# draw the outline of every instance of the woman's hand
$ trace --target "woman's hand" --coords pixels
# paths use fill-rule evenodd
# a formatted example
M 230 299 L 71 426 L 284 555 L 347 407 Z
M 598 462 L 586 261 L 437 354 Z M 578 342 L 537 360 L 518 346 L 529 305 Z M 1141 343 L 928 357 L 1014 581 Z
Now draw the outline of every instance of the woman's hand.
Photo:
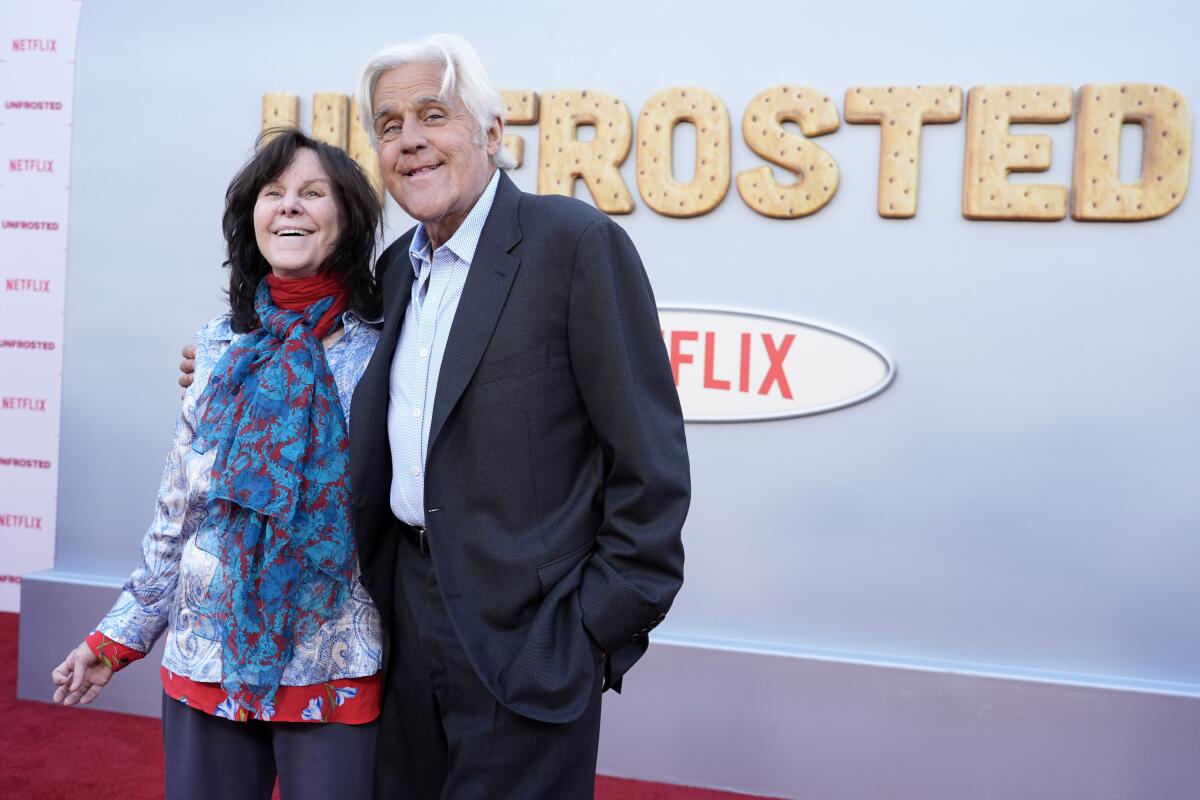
M 57 687 L 52 698 L 54 703 L 68 706 L 77 704 L 88 704 L 94 700 L 113 675 L 113 670 L 101 661 L 84 641 L 69 654 L 65 660 L 52 671 L 52 681 Z

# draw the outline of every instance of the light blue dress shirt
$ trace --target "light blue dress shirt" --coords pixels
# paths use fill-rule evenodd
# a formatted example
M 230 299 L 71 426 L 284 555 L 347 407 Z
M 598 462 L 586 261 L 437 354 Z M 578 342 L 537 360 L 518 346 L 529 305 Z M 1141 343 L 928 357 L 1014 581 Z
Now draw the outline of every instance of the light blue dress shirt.
M 433 406 L 444 352 L 456 311 L 482 231 L 493 202 L 499 178 L 497 170 L 473 208 L 450 239 L 431 253 L 430 241 L 423 225 L 419 224 L 410 244 L 409 253 L 414 273 L 413 287 L 391 366 L 387 422 L 393 472 L 390 496 L 391 509 L 397 518 L 410 525 L 423 527 L 425 523 L 424 492 L 424 474 Z

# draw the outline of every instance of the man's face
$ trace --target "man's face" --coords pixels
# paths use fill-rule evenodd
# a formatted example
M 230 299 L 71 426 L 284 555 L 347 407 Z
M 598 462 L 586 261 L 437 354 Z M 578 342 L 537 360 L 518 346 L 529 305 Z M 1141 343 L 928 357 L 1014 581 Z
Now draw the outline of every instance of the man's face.
M 486 187 L 493 171 L 490 159 L 500 146 L 504 124 L 496 119 L 481 140 L 476 121 L 457 97 L 439 97 L 442 74 L 441 64 L 413 63 L 385 72 L 377 82 L 372 96 L 373 121 L 382 176 L 390 194 L 411 217 L 423 223 L 434 245 L 439 246 L 452 236 Z

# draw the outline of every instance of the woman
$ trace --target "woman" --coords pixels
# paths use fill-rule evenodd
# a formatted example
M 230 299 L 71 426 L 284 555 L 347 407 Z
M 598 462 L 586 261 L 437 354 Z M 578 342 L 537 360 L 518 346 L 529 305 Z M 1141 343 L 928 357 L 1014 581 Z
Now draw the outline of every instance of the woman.
M 230 271 L 229 310 L 197 332 L 196 380 L 186 394 L 159 494 L 155 518 L 142 544 L 143 558 L 107 617 L 53 672 L 55 702 L 67 705 L 92 701 L 115 671 L 146 654 L 165 627 L 167 636 L 161 671 L 168 797 L 269 798 L 277 774 L 283 799 L 369 796 L 372 790 L 380 693 L 381 637 L 378 613 L 361 585 L 351 523 L 347 426 L 350 398 L 377 341 L 380 298 L 369 268 L 382 213 L 378 196 L 347 154 L 290 129 L 266 139 L 228 187 L 223 224 Z

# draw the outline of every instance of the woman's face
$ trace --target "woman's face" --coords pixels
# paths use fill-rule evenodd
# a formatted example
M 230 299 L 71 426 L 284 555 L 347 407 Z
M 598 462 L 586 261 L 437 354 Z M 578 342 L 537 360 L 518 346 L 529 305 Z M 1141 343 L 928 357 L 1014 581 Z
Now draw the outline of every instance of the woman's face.
M 314 275 L 332 252 L 339 236 L 339 213 L 331 182 L 315 151 L 307 148 L 297 150 L 291 163 L 276 179 L 264 185 L 259 191 L 253 214 L 257 246 L 277 277 L 298 278 Z

